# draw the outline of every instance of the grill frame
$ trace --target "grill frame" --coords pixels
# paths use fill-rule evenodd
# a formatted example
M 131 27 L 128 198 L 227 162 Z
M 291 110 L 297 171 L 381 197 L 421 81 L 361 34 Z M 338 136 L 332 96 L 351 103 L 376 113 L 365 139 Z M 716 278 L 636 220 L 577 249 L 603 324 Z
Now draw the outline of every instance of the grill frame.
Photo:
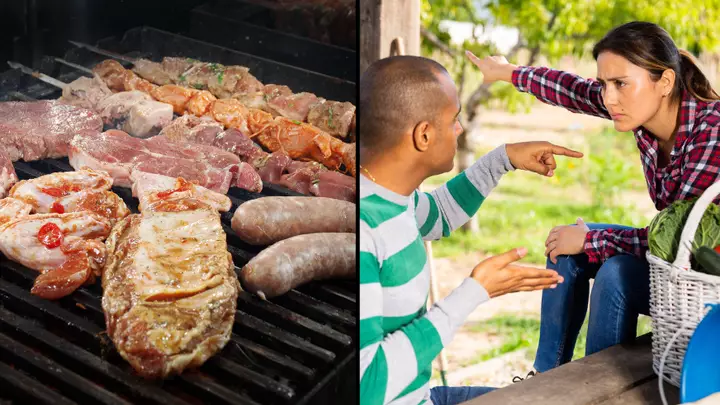
M 240 292 L 232 339 L 224 349 L 199 368 L 161 382 L 146 381 L 134 375 L 130 366 L 118 355 L 109 339 L 101 334 L 105 327 L 100 300 L 102 293 L 99 280 L 58 301 L 47 301 L 31 295 L 29 290 L 37 273 L 0 256 L 0 383 L 9 390 L 0 390 L 0 401 L 12 399 L 21 403 L 190 403 L 305 404 L 337 402 L 345 394 L 345 400 L 356 400 L 357 385 L 356 354 L 357 314 L 357 283 L 352 281 L 313 282 L 274 299 L 264 301 L 247 292 Z M 256 64 L 260 69 L 250 69 L 263 83 L 287 84 L 295 91 L 309 91 L 329 99 L 355 102 L 355 83 L 150 27 L 139 27 L 127 31 L 122 38 L 113 37 L 98 42 L 98 47 L 130 56 L 184 56 L 227 64 Z M 220 215 L 236 271 L 263 248 L 242 243 L 230 229 L 231 214 L 243 202 L 266 195 L 298 195 L 282 187 L 266 184 L 262 193 L 252 193 L 233 187 L 228 194 L 233 206 L 230 212 Z M 58 98 L 62 91 L 18 71 L 0 72 L 0 101 Z M 22 180 L 54 172 L 72 170 L 66 159 L 47 159 L 33 162 L 14 162 L 15 170 Z M 83 75 L 80 71 L 58 63 L 51 57 L 43 56 L 38 70 L 67 83 Z M 63 59 L 88 67 L 107 58 L 83 49 L 70 49 Z M 137 212 L 137 201 L 126 188 L 112 187 L 133 212 Z M 150 38 L 175 38 L 160 45 L 147 42 Z M 207 53 L 195 52 L 199 48 L 210 49 Z

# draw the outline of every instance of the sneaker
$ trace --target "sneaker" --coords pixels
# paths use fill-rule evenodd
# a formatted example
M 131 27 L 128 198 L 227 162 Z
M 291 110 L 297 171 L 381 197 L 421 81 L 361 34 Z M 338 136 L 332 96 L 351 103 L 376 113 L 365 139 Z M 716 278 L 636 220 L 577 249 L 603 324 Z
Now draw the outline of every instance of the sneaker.
M 520 382 L 526 379 L 533 377 L 538 374 L 537 372 L 533 370 L 534 371 L 530 371 L 525 378 L 523 378 L 519 376 L 515 376 L 512 381 L 514 383 Z

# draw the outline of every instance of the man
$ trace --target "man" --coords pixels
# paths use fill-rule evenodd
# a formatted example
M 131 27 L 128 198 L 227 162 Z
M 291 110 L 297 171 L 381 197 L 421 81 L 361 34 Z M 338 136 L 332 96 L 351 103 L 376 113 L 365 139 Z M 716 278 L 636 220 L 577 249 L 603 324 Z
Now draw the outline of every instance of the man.
M 448 405 L 463 402 L 490 390 L 484 387 L 429 387 L 432 361 L 451 340 L 456 330 L 476 307 L 490 298 L 513 292 L 552 288 L 564 280 L 555 272 L 512 265 L 527 253 L 527 249 L 519 248 L 481 262 L 451 294 L 427 311 L 426 304 L 429 287 L 429 273 L 426 254 L 422 240 L 436 240 L 461 226 L 473 216 L 503 174 L 519 168 L 551 177 L 556 166 L 554 154 L 579 158 L 583 154 L 544 142 L 532 142 L 502 145 L 481 158 L 471 167 L 431 193 L 416 191 L 425 178 L 452 170 L 458 135 L 463 131 L 458 121 L 460 104 L 456 88 L 447 71 L 435 61 L 418 57 L 401 56 L 383 59 L 370 66 L 360 81 L 360 190 L 360 392 L 362 404 L 423 404 Z

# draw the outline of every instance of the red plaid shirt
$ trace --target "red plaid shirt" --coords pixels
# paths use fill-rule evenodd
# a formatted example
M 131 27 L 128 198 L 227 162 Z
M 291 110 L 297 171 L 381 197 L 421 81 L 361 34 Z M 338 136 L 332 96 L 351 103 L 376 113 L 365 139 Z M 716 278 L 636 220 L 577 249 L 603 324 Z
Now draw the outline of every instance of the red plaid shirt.
M 641 160 L 650 196 L 658 210 L 662 210 L 675 200 L 683 200 L 698 196 L 720 177 L 720 102 L 707 103 L 696 99 L 685 92 L 682 99 L 679 125 L 669 164 L 663 168 L 656 167 L 659 148 L 656 138 L 648 131 L 642 127 L 633 130 L 641 156 Z M 601 83 L 592 79 L 584 79 L 571 73 L 540 67 L 520 67 L 513 72 L 512 82 L 519 91 L 530 93 L 544 103 L 563 107 L 570 111 L 610 119 L 609 114 L 603 103 Z M 601 262 L 616 254 L 633 254 L 643 258 L 648 247 L 647 228 L 624 230 L 594 230 L 587 233 L 584 248 L 591 263 Z

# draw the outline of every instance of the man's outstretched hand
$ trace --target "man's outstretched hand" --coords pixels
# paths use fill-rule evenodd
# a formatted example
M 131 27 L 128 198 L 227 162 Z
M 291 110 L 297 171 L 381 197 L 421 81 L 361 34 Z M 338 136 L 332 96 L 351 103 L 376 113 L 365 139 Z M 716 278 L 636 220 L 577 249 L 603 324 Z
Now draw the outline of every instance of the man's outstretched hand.
M 557 165 L 555 160 L 554 155 L 561 155 L 576 158 L 584 157 L 582 153 L 544 141 L 533 141 L 529 142 L 515 143 L 506 145 L 506 151 L 511 163 L 516 169 L 529 171 L 550 177 L 552 176 Z

